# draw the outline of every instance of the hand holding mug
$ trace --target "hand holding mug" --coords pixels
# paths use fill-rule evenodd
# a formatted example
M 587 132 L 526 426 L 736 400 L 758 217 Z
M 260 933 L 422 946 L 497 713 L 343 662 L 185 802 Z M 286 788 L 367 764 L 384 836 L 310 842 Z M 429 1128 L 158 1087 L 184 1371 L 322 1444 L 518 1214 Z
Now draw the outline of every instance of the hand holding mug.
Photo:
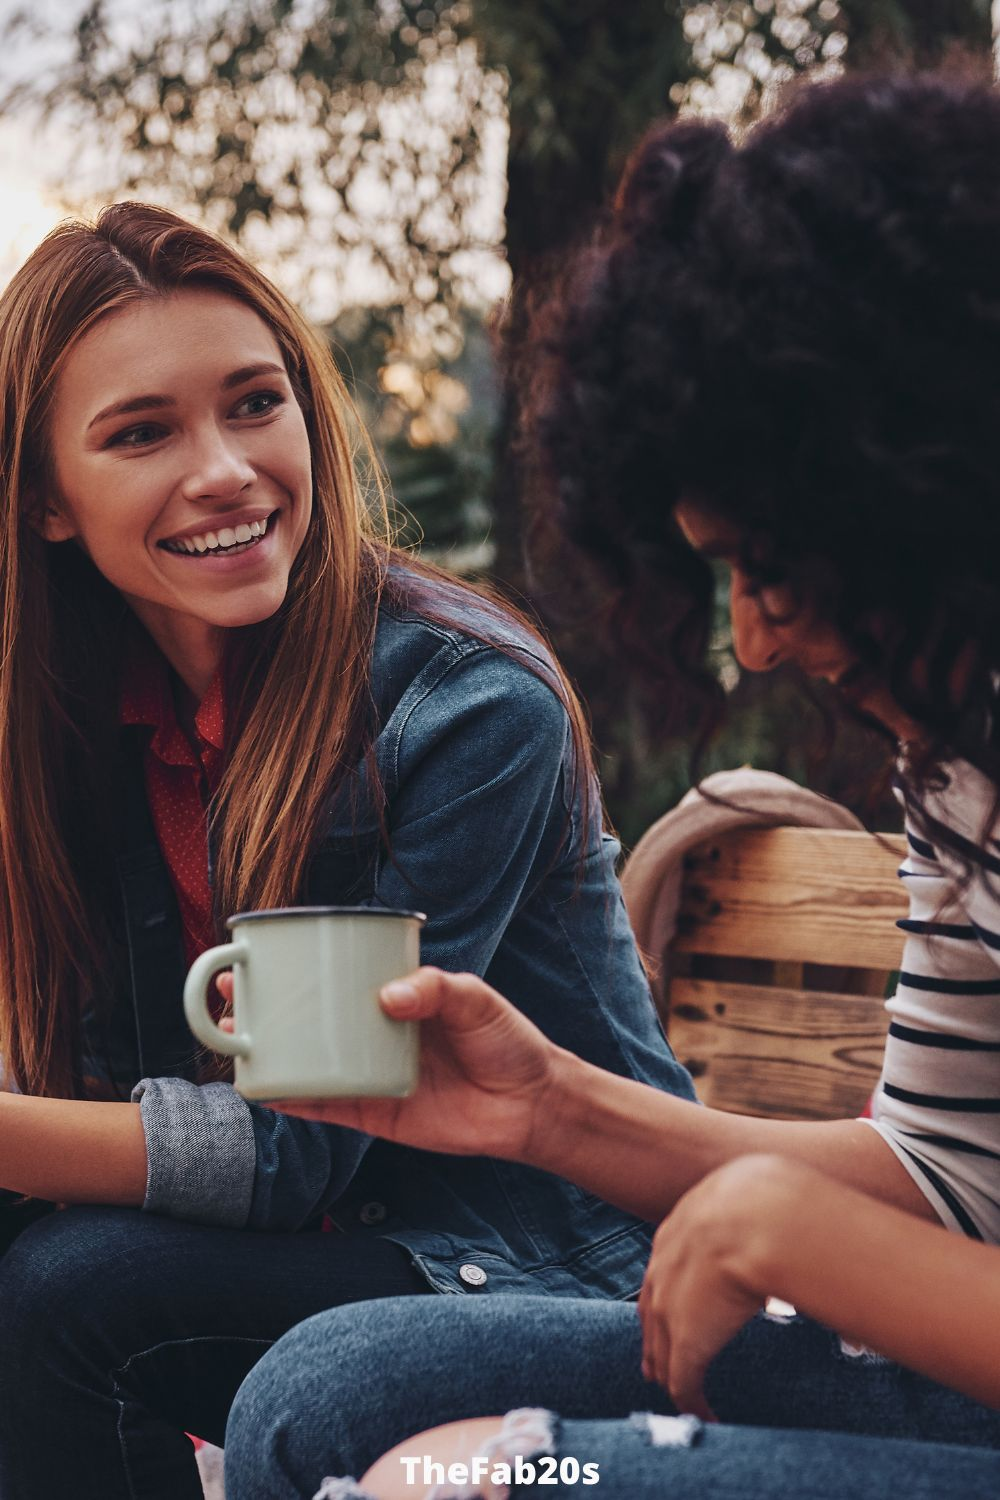
M 478 977 L 426 967 L 381 989 L 380 1003 L 386 1015 L 398 1021 L 420 1022 L 420 1081 L 411 1096 L 401 1099 L 276 1100 L 273 1107 L 310 1119 L 347 1126 L 416 1147 L 453 1154 L 489 1154 L 515 1160 L 531 1160 L 532 1141 L 542 1127 L 561 1052 L 524 1015 Z

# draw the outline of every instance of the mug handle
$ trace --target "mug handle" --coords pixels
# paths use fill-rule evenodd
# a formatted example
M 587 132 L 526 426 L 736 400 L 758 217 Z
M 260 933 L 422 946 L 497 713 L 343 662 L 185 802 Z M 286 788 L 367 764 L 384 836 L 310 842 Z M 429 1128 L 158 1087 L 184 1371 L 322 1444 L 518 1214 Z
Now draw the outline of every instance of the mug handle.
M 188 974 L 184 989 L 184 1008 L 187 1021 L 196 1038 L 210 1049 L 228 1056 L 248 1056 L 250 1049 L 250 1037 L 244 1034 L 238 1035 L 225 1032 L 214 1022 L 208 1010 L 207 993 L 211 981 L 219 972 L 249 960 L 249 949 L 242 943 L 232 942 L 210 948 L 196 958 Z

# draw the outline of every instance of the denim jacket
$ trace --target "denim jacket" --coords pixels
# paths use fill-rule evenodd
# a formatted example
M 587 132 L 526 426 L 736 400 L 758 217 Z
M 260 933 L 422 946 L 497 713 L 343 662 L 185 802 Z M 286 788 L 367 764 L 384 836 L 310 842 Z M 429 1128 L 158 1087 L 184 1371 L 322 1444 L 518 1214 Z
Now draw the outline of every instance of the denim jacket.
M 601 830 L 596 795 L 585 827 L 575 789 L 567 712 L 552 686 L 552 662 L 514 622 L 445 584 L 420 582 L 420 590 L 466 616 L 470 630 L 435 623 L 408 603 L 382 603 L 370 676 L 376 727 L 374 755 L 387 801 L 388 850 L 358 771 L 363 796 L 333 798 L 303 896 L 309 904 L 373 904 L 426 911 L 421 960 L 449 970 L 477 972 L 508 997 L 558 1044 L 607 1069 L 692 1098 L 691 1083 L 670 1052 L 657 1019 L 614 874 L 619 845 Z M 131 755 L 129 845 L 118 858 L 128 973 L 110 1036 L 119 1071 L 144 1076 L 131 1095 L 140 1102 L 148 1155 L 147 1210 L 201 1223 L 259 1230 L 298 1230 L 326 1212 L 343 1231 L 387 1237 L 405 1248 L 434 1289 L 453 1293 L 521 1290 L 566 1295 L 629 1297 L 638 1289 L 650 1244 L 650 1227 L 560 1179 L 527 1167 L 486 1158 L 450 1157 L 374 1140 L 350 1129 L 304 1121 L 244 1101 L 230 1085 L 194 1083 L 192 1042 L 180 1011 L 184 964 L 176 902 L 142 797 L 140 742 Z M 476 639 L 481 629 L 506 650 Z

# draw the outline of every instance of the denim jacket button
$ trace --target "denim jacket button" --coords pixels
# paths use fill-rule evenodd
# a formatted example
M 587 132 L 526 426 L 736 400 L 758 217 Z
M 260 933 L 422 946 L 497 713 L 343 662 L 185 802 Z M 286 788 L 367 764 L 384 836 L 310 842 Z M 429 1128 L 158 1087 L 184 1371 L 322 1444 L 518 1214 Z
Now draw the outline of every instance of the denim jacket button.
M 364 1225 L 376 1225 L 381 1223 L 387 1218 L 387 1209 L 383 1203 L 372 1201 L 363 1205 L 359 1211 L 359 1218 Z
M 488 1279 L 486 1271 L 474 1264 L 463 1264 L 459 1269 L 458 1274 L 460 1279 L 469 1286 L 478 1287 L 485 1285 Z

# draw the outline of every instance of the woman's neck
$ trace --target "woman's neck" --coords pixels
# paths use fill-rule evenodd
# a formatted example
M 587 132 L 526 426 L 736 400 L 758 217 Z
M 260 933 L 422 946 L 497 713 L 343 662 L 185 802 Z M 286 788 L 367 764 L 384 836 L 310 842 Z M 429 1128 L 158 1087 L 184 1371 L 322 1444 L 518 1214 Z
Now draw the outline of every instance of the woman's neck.
M 194 701 L 197 709 L 223 660 L 227 632 L 221 627 L 211 626 L 200 620 L 179 621 L 175 615 L 167 622 L 156 613 L 142 609 L 141 604 L 130 600 L 133 610 Z

